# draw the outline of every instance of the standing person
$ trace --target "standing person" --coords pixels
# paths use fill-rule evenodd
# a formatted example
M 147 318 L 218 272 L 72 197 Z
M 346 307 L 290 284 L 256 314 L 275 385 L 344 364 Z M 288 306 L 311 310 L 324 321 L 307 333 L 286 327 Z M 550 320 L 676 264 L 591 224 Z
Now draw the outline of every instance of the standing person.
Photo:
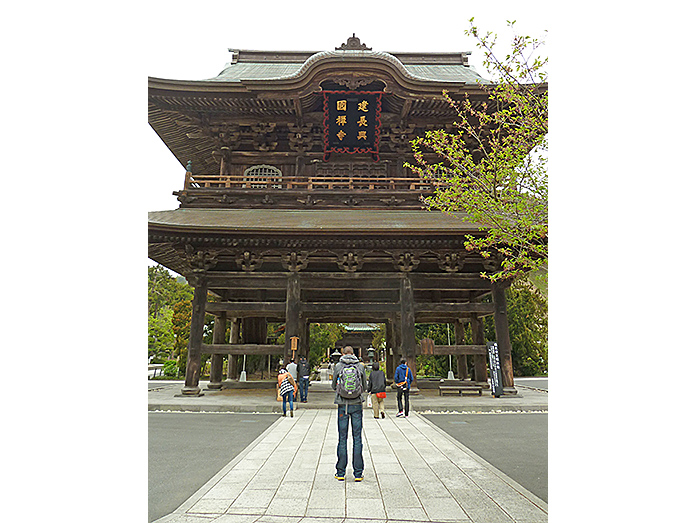
M 301 356 L 297 371 L 298 373 L 298 380 L 300 395 L 300 400 L 303 404 L 307 402 L 307 398 L 309 385 L 310 369 L 309 363 L 305 357 L 306 356 Z
M 410 385 L 413 380 L 413 374 L 406 364 L 406 359 L 401 357 L 400 365 L 395 369 L 394 382 L 397 387 L 397 392 L 398 412 L 397 417 L 408 417 L 409 411 L 409 395 Z M 403 409 L 402 397 L 404 397 L 404 407 Z
M 286 417 L 286 404 L 289 403 L 290 411 L 290 417 L 293 417 L 293 396 L 297 391 L 297 384 L 290 373 L 285 368 L 280 368 L 278 376 L 278 389 L 283 399 L 283 416 Z
M 348 428 L 350 419 L 352 429 L 353 449 L 352 466 L 355 481 L 363 481 L 364 463 L 362 453 L 362 414 L 363 406 L 362 392 L 366 390 L 367 382 L 364 368 L 354 354 L 352 346 L 346 346 L 342 351 L 342 355 L 339 361 L 335 366 L 332 381 L 332 388 L 337 392 L 334 403 L 338 405 L 338 438 L 336 472 L 335 478 L 341 481 L 345 480 L 345 474 L 348 462 L 347 451 Z
M 287 371 L 289 372 L 296 384 L 296 390 L 294 394 L 294 401 L 297 401 L 297 386 L 298 378 L 297 365 L 294 358 L 290 360 L 290 361 L 286 366 Z
M 298 367 L 295 361 L 295 359 L 291 359 L 291 360 L 286 366 L 287 371 L 290 373 L 293 378 L 293 379 L 297 381 L 298 377 Z
M 374 416 L 374 418 L 378 419 L 380 414 L 385 419 L 385 406 L 384 408 L 386 393 L 386 380 L 384 372 L 380 370 L 378 361 L 372 364 L 372 371 L 369 377 L 367 391 L 372 394 L 372 405 Z

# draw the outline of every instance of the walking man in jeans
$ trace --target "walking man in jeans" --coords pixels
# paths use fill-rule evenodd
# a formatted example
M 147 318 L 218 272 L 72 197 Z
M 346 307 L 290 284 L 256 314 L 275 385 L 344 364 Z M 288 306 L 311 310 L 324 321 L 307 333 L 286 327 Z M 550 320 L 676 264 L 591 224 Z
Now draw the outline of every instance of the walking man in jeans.
M 340 481 L 344 480 L 348 462 L 347 447 L 349 420 L 352 428 L 353 450 L 352 465 L 355 482 L 363 480 L 364 463 L 362 453 L 362 420 L 363 402 L 362 393 L 366 390 L 367 382 L 364 367 L 353 353 L 352 347 L 347 346 L 342 349 L 342 356 L 334 368 L 332 387 L 336 392 L 335 402 L 338 406 L 338 438 L 336 472 L 335 477 Z
M 297 368 L 298 376 L 298 380 L 300 395 L 300 401 L 303 403 L 307 403 L 308 388 L 309 386 L 310 369 L 309 364 L 305 356 L 301 356 L 300 361 Z
M 409 411 L 409 396 L 410 386 L 413 380 L 413 375 L 406 363 L 406 359 L 402 358 L 398 367 L 396 368 L 394 378 L 394 383 L 397 387 L 397 392 L 398 412 L 397 417 L 408 417 Z M 403 406 L 402 399 L 404 396 L 404 409 Z

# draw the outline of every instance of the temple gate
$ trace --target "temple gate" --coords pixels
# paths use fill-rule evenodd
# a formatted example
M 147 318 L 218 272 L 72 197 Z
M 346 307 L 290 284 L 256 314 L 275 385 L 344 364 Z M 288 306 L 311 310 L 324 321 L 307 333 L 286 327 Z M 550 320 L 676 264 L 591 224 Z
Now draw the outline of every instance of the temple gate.
M 210 389 L 222 387 L 225 355 L 279 354 L 279 346 L 266 344 L 266 322 L 285 322 L 286 346 L 281 348 L 286 362 L 291 354 L 290 337 L 297 336 L 299 354 L 308 354 L 309 322 L 386 323 L 388 367 L 404 355 L 412 369 L 420 349 L 415 340 L 415 323 L 449 322 L 457 326 L 453 345 L 432 347 L 433 354 L 456 355 L 463 370 L 465 355 L 474 355 L 474 381 L 486 382 L 486 348 L 482 318 L 494 314 L 497 341 L 502 361 L 504 391 L 515 393 L 503 284 L 493 284 L 479 275 L 496 270 L 498 261 L 463 250 L 463 235 L 482 235 L 477 224 L 466 222 L 466 216 L 425 211 L 421 198 L 432 194 L 435 186 L 416 177 L 403 163 L 412 159 L 410 141 L 432 128 L 452 129 L 455 114 L 441 95 L 444 88 L 454 97 L 467 93 L 477 104 L 487 99 L 479 83 L 485 81 L 468 65 L 468 53 L 389 53 L 372 51 L 354 36 L 333 51 L 309 52 L 231 50 L 232 60 L 220 74 L 208 80 L 187 81 L 149 78 L 149 123 L 186 170 L 183 189 L 175 192 L 181 205 L 176 209 L 148 213 L 149 258 L 184 276 L 195 289 L 184 394 L 199 395 L 200 354 L 212 354 Z M 205 313 L 216 316 L 212 344 L 202 343 Z M 474 344 L 464 345 L 464 324 L 471 324 Z M 225 340 L 226 322 L 233 322 L 229 340 Z M 206 302 L 208 291 L 220 301 Z

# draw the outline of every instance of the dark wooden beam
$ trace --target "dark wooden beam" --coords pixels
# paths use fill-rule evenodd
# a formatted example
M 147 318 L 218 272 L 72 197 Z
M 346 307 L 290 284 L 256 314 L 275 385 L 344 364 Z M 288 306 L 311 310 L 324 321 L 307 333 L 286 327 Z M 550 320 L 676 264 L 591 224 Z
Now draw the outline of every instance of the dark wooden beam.
M 204 354 L 209 354 L 214 355 L 218 354 L 245 355 L 270 355 L 283 354 L 284 350 L 284 345 L 254 344 L 203 344 L 201 351 Z
M 399 273 L 358 272 L 354 273 L 338 272 L 334 273 L 318 272 L 300 272 L 298 276 L 301 288 L 311 290 L 339 290 L 347 289 L 362 290 L 399 289 Z M 209 276 L 209 287 L 213 289 L 286 289 L 288 273 L 280 272 L 253 272 L 223 271 L 221 272 L 211 272 Z M 417 273 L 410 275 L 414 291 L 427 290 L 478 290 L 491 291 L 491 283 L 477 275 L 467 274 Z
M 434 355 L 483 355 L 487 354 L 487 345 L 435 345 L 434 350 Z
M 464 302 L 448 303 L 444 303 L 415 303 L 415 309 L 416 313 L 445 313 L 443 314 L 454 313 L 467 314 L 472 313 L 488 315 L 494 313 L 494 305 L 491 303 L 470 303 Z
M 381 313 L 398 312 L 400 309 L 400 303 L 358 302 L 354 303 L 348 302 L 314 302 L 312 303 L 302 303 L 301 309 L 303 313 L 312 314 L 316 314 L 333 313 L 335 310 L 338 314 L 367 313 Z
M 206 312 L 213 314 L 223 312 L 232 312 L 231 316 L 238 317 L 257 315 L 260 316 L 281 314 L 285 313 L 285 302 L 208 302 L 206 305 Z M 246 313 L 255 313 L 253 314 L 244 314 Z

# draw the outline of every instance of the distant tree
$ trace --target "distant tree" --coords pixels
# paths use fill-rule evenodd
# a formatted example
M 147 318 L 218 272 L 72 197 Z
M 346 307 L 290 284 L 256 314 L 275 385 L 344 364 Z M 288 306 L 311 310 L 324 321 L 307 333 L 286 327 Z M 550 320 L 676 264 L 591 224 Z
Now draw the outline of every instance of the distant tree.
M 193 290 L 183 278 L 172 275 L 166 268 L 158 265 L 148 267 L 148 347 L 150 356 L 153 347 L 168 347 L 167 351 L 158 349 L 158 358 L 176 359 L 180 376 L 185 373 L 187 358 L 187 347 L 189 338 L 192 309 Z M 207 316 L 204 331 L 209 338 L 212 327 L 212 317 Z M 202 354 L 202 369 L 209 357 Z
M 425 201 L 428 206 L 448 213 L 463 212 L 468 215 L 467 221 L 479 223 L 487 234 L 482 238 L 466 237 L 464 248 L 500 262 L 500 270 L 483 276 L 493 280 L 515 278 L 546 266 L 548 225 L 547 166 L 548 99 L 546 65 L 548 60 L 539 56 L 539 51 L 544 42 L 527 36 L 514 36 L 510 50 L 501 58 L 495 52 L 497 36 L 492 33 L 482 33 L 470 19 L 470 28 L 464 32 L 475 38 L 478 46 L 485 53 L 484 66 L 494 82 L 480 84 L 490 98 L 485 104 L 478 104 L 467 96 L 461 101 L 453 100 L 446 92 L 442 93 L 457 113 L 456 133 L 439 130 L 428 131 L 413 142 L 415 164 L 405 164 L 422 177 L 440 183 L 441 187 Z
M 175 345 L 175 339 L 172 327 L 172 318 L 173 314 L 171 309 L 167 307 L 162 307 L 157 314 L 149 316 L 148 321 L 148 356 L 154 359 L 152 361 L 157 363 L 168 360 L 173 357 Z
M 346 324 L 338 323 L 312 323 L 310 326 L 310 340 L 309 344 L 310 350 L 309 363 L 312 368 L 320 364 L 326 357 L 327 349 L 333 352 L 336 342 L 341 339 L 346 330 Z

